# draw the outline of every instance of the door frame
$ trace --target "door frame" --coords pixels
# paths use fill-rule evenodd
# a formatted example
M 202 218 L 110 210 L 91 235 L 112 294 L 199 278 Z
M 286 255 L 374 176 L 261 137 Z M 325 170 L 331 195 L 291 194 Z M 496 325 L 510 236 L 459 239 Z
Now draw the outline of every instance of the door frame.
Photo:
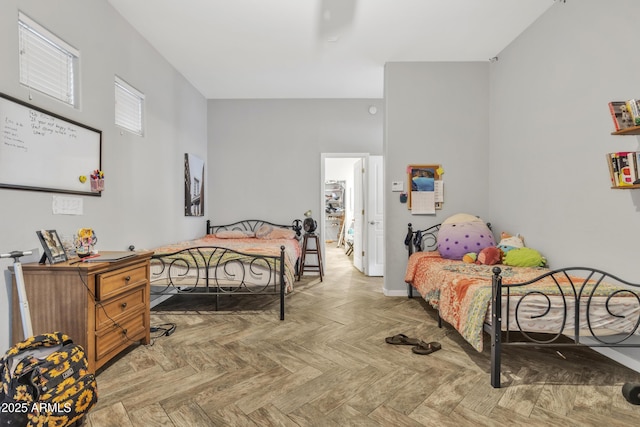
M 321 248 L 323 259 L 326 260 L 325 251 L 326 244 L 325 239 L 325 225 L 324 214 L 325 210 L 324 191 L 326 179 L 325 169 L 326 167 L 326 159 L 347 158 L 362 159 L 365 166 L 368 162 L 369 153 L 321 153 L 321 165 L 320 169 L 321 173 L 320 182 L 319 197 L 317 210 L 319 217 L 320 232 Z M 366 237 L 364 232 L 362 238 L 364 244 L 366 244 Z
M 365 250 L 367 263 L 365 269 L 367 276 L 384 276 L 385 269 L 384 260 L 384 254 L 385 250 L 384 243 L 384 159 L 382 155 L 372 155 L 368 157 L 365 167 L 367 172 L 365 176 L 367 180 L 366 184 L 365 195 L 366 226 L 366 246 Z

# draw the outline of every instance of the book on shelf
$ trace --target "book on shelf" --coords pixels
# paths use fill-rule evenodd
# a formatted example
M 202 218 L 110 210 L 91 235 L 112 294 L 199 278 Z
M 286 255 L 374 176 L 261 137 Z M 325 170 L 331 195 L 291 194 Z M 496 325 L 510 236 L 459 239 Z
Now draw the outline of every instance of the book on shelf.
M 628 152 L 627 156 L 628 158 L 629 167 L 630 171 L 630 179 L 631 185 L 636 184 L 637 180 L 638 180 L 639 176 L 637 165 L 637 152 Z
M 640 164 L 640 152 L 634 152 L 614 152 L 606 154 L 606 158 L 610 175 L 610 179 L 612 187 L 627 187 L 640 183 L 640 171 L 638 167 Z
M 615 158 L 615 153 L 607 153 L 606 158 L 610 175 L 611 186 L 613 187 L 617 187 L 618 177 L 617 166 Z
M 628 109 L 626 101 L 612 101 L 608 103 L 611 116 L 613 120 L 614 124 L 615 131 L 626 129 L 630 127 L 634 126 L 632 119 L 631 114 Z
M 619 179 L 618 186 L 622 187 L 625 186 L 629 186 L 633 185 L 634 180 L 632 176 L 631 168 L 629 158 L 629 154 L 632 152 L 617 152 L 617 158 L 619 170 Z
M 631 120 L 632 126 L 636 126 L 640 125 L 640 108 L 638 105 L 638 101 L 635 99 L 631 99 L 626 101 L 626 103 L 627 109 L 631 117 Z

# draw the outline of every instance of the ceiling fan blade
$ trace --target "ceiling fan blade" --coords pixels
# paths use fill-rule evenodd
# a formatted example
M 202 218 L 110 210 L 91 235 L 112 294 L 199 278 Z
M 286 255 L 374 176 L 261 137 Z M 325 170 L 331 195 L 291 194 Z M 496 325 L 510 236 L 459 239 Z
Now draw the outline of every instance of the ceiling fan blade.
M 357 0 L 320 0 L 320 9 L 318 15 L 318 37 L 320 41 L 327 42 L 336 42 L 347 32 L 353 21 L 355 16 L 357 5 Z

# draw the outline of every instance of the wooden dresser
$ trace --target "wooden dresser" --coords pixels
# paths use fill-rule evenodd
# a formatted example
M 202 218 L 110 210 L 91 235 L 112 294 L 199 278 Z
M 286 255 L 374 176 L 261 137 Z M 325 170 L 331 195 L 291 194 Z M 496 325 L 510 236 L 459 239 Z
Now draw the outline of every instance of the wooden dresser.
M 64 333 L 85 349 L 90 369 L 94 372 L 123 350 L 135 343 L 149 344 L 150 340 L 150 304 L 149 300 L 150 284 L 150 258 L 153 251 L 144 251 L 125 259 L 112 262 L 78 262 L 78 258 L 72 258 L 67 262 L 50 265 L 34 263 L 23 264 L 22 267 L 34 334 L 59 331 Z M 22 324 L 14 275 L 12 298 L 12 344 L 23 340 Z

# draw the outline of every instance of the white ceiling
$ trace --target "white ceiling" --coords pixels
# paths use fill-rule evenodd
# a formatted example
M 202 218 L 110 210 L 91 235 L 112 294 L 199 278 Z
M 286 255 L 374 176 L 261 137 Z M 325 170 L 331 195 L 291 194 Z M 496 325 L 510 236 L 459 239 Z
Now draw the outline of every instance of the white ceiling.
M 555 0 L 152 0 L 107 0 L 111 5 L 182 74 L 208 99 L 295 98 L 383 98 L 383 65 L 388 62 L 427 61 L 487 61 L 495 56 L 520 34 L 553 4 Z

